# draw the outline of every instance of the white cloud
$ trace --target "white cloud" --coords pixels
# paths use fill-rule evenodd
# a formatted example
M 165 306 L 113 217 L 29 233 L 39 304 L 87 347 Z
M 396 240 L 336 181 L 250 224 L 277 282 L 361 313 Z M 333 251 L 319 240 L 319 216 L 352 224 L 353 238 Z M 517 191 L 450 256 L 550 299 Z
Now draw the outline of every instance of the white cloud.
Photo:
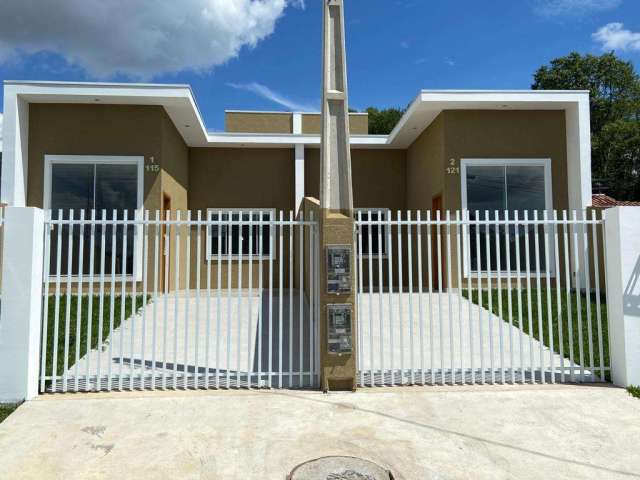
M 622 51 L 631 50 L 636 50 L 640 51 L 640 34 L 624 28 L 623 23 L 609 23 L 598 30 L 591 36 L 596 42 L 600 43 L 603 50 L 618 50 Z
M 534 10 L 537 14 L 550 17 L 561 16 L 582 16 L 594 13 L 615 9 L 622 3 L 622 0 L 536 0 Z
M 301 103 L 286 97 L 281 94 L 270 89 L 270 88 L 255 82 L 245 84 L 229 83 L 227 85 L 236 89 L 249 91 L 259 96 L 282 106 L 292 111 L 300 111 L 305 112 L 318 110 L 317 106 L 305 103 Z
M 277 21 L 288 5 L 304 8 L 304 0 L 192 0 L 149 2 L 137 2 L 129 0 L 65 0 L 46 7 L 41 2 L 24 0 L 2 0 L 2 17 L 6 19 L 0 32 L 0 62 L 43 51 L 58 53 L 71 64 L 84 68 L 91 76 L 103 78 L 119 73 L 138 78 L 147 78 L 163 73 L 189 69 L 204 71 L 221 64 L 238 55 L 242 47 L 252 47 L 273 32 Z

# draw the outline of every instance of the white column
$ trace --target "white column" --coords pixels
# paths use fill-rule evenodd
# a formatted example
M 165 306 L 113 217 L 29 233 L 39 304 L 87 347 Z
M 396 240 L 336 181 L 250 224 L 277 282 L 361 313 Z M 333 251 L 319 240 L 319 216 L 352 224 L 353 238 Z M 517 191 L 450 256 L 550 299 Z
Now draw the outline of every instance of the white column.
M 305 144 L 295 144 L 295 210 L 298 211 L 301 205 L 305 195 Z M 298 112 L 293 112 L 293 134 L 298 135 L 302 134 L 302 113 Z
M 41 322 L 44 215 L 42 209 L 19 207 L 7 207 L 5 211 L 3 260 L 2 271 L 3 279 L 0 324 L 0 402 L 13 402 L 32 399 L 38 395 L 39 353 Z
M 305 156 L 304 152 L 305 148 L 304 144 L 296 144 L 295 147 L 295 208 L 297 212 L 300 207 L 305 195 Z
M 605 212 L 606 278 L 607 303 L 610 343 L 610 352 L 613 383 L 619 386 L 640 385 L 640 207 L 616 207 Z
M 28 141 L 29 107 L 28 102 L 19 96 L 14 85 L 4 85 L 4 91 L 3 144 L 1 194 L 0 203 L 16 206 L 24 206 L 26 202 L 26 188 L 28 165 Z
M 565 113 L 566 125 L 568 182 L 569 209 L 579 211 L 591 205 L 592 199 L 591 156 L 590 106 L 588 93 L 583 93 L 578 101 L 568 106 Z

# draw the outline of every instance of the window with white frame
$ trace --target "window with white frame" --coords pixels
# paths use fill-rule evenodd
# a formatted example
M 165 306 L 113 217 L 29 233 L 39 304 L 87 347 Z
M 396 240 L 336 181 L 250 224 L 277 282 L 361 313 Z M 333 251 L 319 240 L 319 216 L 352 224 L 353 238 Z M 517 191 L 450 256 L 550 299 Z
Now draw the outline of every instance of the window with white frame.
M 526 212 L 529 219 L 533 219 L 535 212 L 541 220 L 544 212 L 552 209 L 550 159 L 462 159 L 461 164 L 462 188 L 462 209 L 468 211 L 470 221 L 480 220 L 485 221 L 489 212 L 489 222 L 495 222 L 497 210 L 499 220 L 504 220 L 506 210 L 512 220 L 516 211 L 522 220 Z M 492 223 L 470 226 L 466 243 L 465 271 L 469 273 L 469 263 L 471 272 L 490 272 L 505 271 L 507 267 L 507 250 L 504 228 Z M 516 228 L 510 225 L 509 246 L 511 269 L 516 267 L 516 240 L 520 243 L 520 261 L 522 270 L 526 269 L 527 263 L 532 271 L 536 268 L 534 247 L 529 249 L 529 259 L 526 258 L 525 237 L 529 235 L 532 246 L 536 228 L 540 235 L 545 234 L 544 226 L 529 225 L 520 227 L 516 233 Z M 543 271 L 547 252 L 540 248 L 540 264 Z M 499 249 L 496 243 L 496 231 L 499 227 Z M 498 252 L 501 260 L 498 266 Z M 489 241 L 487 246 L 487 232 Z
M 108 219 L 112 220 L 116 210 L 116 219 L 123 219 L 125 211 L 129 220 L 135 219 L 136 211 L 142 208 L 142 180 L 143 157 L 81 156 L 45 155 L 45 182 L 44 207 L 51 210 L 52 219 L 69 220 L 72 211 L 76 221 L 83 212 L 85 220 L 89 220 L 94 210 L 96 220 Z M 60 260 L 55 254 L 50 255 L 50 274 L 73 275 L 112 274 L 112 264 L 116 267 L 113 273 L 131 275 L 134 269 L 135 252 L 141 244 L 135 234 L 134 225 L 115 227 L 115 242 L 113 242 L 113 226 L 96 224 L 93 230 L 94 248 L 91 253 L 90 241 L 92 228 L 88 225 L 83 226 L 74 225 L 70 233 L 68 225 L 56 226 L 52 229 L 50 251 L 57 252 L 58 235 L 60 238 Z M 104 264 L 100 264 L 103 232 L 106 239 L 104 246 Z M 80 243 L 83 247 L 82 272 L 80 272 Z M 90 259 L 92 253 L 94 258 L 94 271 L 90 273 Z M 69 270 L 69 244 L 70 240 L 72 249 Z M 125 230 L 127 235 L 126 243 L 124 239 Z
M 387 235 L 388 231 L 386 222 L 390 219 L 391 211 L 385 208 L 356 208 L 354 211 L 354 218 L 363 222 L 373 222 L 370 224 L 365 223 L 360 226 L 361 247 L 362 256 L 375 258 L 379 257 L 381 252 L 383 257 L 388 256 L 388 242 Z M 360 249 L 360 243 L 356 246 Z M 371 237 L 371 242 L 368 241 Z
M 208 219 L 212 222 L 207 237 L 207 254 L 209 259 L 214 259 L 220 256 L 224 258 L 230 255 L 235 259 L 249 259 L 250 255 L 254 259 L 264 259 L 269 258 L 273 247 L 272 237 L 275 233 L 275 227 L 272 223 L 275 218 L 275 209 L 218 209 L 212 208 L 207 211 Z

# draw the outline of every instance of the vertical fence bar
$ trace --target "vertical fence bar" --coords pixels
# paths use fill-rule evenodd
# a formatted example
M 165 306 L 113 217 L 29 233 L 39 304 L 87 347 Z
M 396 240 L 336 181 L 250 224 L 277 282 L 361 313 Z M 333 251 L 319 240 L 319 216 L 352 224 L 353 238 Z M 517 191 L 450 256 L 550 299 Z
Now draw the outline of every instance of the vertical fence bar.
M 61 208 L 58 212 L 58 220 L 60 221 L 57 225 L 58 233 L 57 231 L 56 260 L 55 296 L 54 317 L 54 327 L 53 350 L 52 373 L 52 390 L 54 393 L 57 389 L 57 365 L 58 349 L 59 327 L 60 303 L 61 262 L 62 238 L 62 227 L 63 213 Z
M 223 264 L 222 259 L 222 211 L 218 211 L 217 224 L 217 268 L 216 303 L 216 352 L 215 356 L 216 368 L 216 380 L 215 384 L 216 388 L 220 388 L 220 376 L 221 370 L 220 366 L 221 358 L 221 334 L 222 312 L 222 268 Z
M 247 387 L 251 390 L 253 377 L 251 357 L 251 353 L 253 326 L 253 264 L 254 246 L 253 227 L 254 211 L 249 211 L 249 244 L 248 277 L 248 318 L 247 341 Z
M 269 232 L 269 283 L 268 300 L 269 304 L 268 347 L 268 387 L 272 389 L 273 361 L 273 289 L 272 291 L 273 283 L 273 260 L 274 236 L 275 234 L 273 229 L 274 225 L 274 218 L 270 215 Z
M 48 332 L 49 314 L 49 286 L 50 278 L 51 234 L 53 227 L 51 220 L 51 210 L 45 212 L 44 239 L 44 255 L 43 276 L 44 284 L 42 301 L 43 305 L 42 310 L 43 310 L 42 333 L 41 349 L 40 388 L 40 392 L 45 392 L 46 386 L 47 366 L 46 362 L 47 356 Z M 87 376 L 86 385 L 88 385 L 88 367 L 87 370 Z M 86 350 L 90 353 L 90 348 Z
M 546 280 L 547 319 L 548 327 L 548 334 L 550 358 L 550 363 L 549 361 L 551 383 L 555 383 L 555 367 L 554 358 L 555 354 L 553 330 L 553 317 L 551 297 L 550 263 L 549 257 L 552 255 L 549 245 L 549 220 L 547 210 L 543 211 L 544 231 L 545 270 Z
M 372 222 L 372 213 L 369 209 L 367 212 L 367 256 L 368 294 L 368 315 L 369 323 L 368 334 L 370 383 L 370 386 L 375 386 L 374 355 L 373 328 L 373 271 L 372 232 L 373 225 Z
M 122 226 L 122 246 L 121 269 L 121 276 L 120 281 L 121 285 L 120 312 L 119 356 L 118 389 L 121 390 L 123 389 L 124 339 L 124 329 L 126 305 L 126 274 L 127 236 L 127 227 L 126 223 L 128 216 L 126 209 L 123 213 L 123 218 L 124 222 Z M 130 379 L 133 372 L 131 363 L 133 360 L 133 352 L 131 352 L 129 366 Z M 115 332 L 111 328 L 111 335 L 112 341 L 115 340 Z M 112 251 L 112 259 L 117 257 L 115 248 Z M 114 217 L 113 228 L 115 232 L 117 225 Z M 130 336 L 133 340 L 133 331 Z M 109 355 L 111 363 L 111 356 Z
M 139 230 L 136 226 L 135 217 L 135 213 L 132 223 L 133 243 L 133 250 L 132 255 L 133 259 L 131 275 L 132 275 L 132 293 L 131 326 L 130 349 L 130 384 L 129 386 L 132 391 L 134 387 L 134 372 L 135 368 L 134 359 L 135 352 L 134 350 L 136 333 L 137 317 L 137 286 L 138 272 L 136 246 L 138 243 Z M 127 256 L 123 255 L 122 263 L 125 267 L 123 273 L 126 277 L 127 269 Z M 141 352 L 141 375 L 143 375 L 145 367 L 144 362 L 144 352 Z M 126 232 L 129 225 L 125 219 L 124 228 Z
M 210 389 L 210 378 L 211 366 L 210 362 L 211 358 L 211 319 L 212 315 L 211 302 L 211 274 L 212 276 L 211 262 L 213 254 L 213 234 L 211 213 L 207 209 L 206 216 L 206 226 L 205 235 L 207 239 L 205 256 L 206 260 L 206 288 L 207 292 L 206 303 L 206 328 L 205 351 L 205 370 L 204 389 Z M 216 365 L 217 370 L 218 365 Z
M 106 209 L 102 209 L 101 236 L 100 265 L 99 296 L 98 333 L 98 342 L 97 347 L 98 353 L 97 357 L 96 386 L 96 390 L 101 390 L 101 355 L 103 340 L 103 325 L 104 303 L 105 281 L 105 266 L 106 232 L 107 218 Z
M 462 291 L 463 287 L 462 274 L 462 270 L 463 266 L 461 258 L 462 258 L 462 252 L 461 248 L 462 244 L 461 235 L 463 230 L 461 220 L 461 214 L 459 210 L 457 210 L 455 219 L 456 229 L 456 259 L 457 281 L 458 311 L 457 313 L 458 323 L 460 366 L 460 382 L 463 386 L 466 382 L 465 375 L 466 375 L 464 361 L 464 341 L 462 313 Z
M 288 341 L 288 388 L 292 388 L 293 384 L 293 314 L 294 304 L 293 300 L 294 274 L 293 262 L 294 258 L 294 222 L 293 211 L 289 210 L 289 217 L 288 227 L 289 233 L 289 274 L 288 278 L 289 300 L 289 318 Z
M 441 214 L 439 209 L 436 213 L 437 263 L 438 283 L 438 310 L 439 332 L 440 360 L 440 374 L 441 384 L 445 386 L 445 363 L 444 340 L 444 327 L 442 307 L 442 298 L 444 287 L 442 261 L 442 241 Z
M 398 291 L 399 331 L 400 353 L 400 384 L 403 385 L 405 376 L 404 367 L 404 328 L 402 307 L 403 301 L 403 271 L 402 248 L 402 219 L 400 210 L 397 211 L 398 229 L 397 233 L 398 241 L 397 249 L 398 253 Z
M 279 284 L 278 295 L 279 299 L 278 322 L 278 387 L 282 389 L 283 381 L 283 275 L 284 253 L 283 247 L 284 237 L 283 211 L 280 209 L 279 216 L 280 223 L 279 228 L 279 250 L 278 261 L 279 275 L 278 280 Z
M 502 259 L 500 247 L 500 218 L 499 213 L 497 210 L 493 213 L 496 221 L 495 230 L 496 262 L 496 280 L 498 293 L 497 297 L 498 305 L 498 319 L 499 339 L 500 361 L 500 383 L 505 384 L 505 378 L 504 348 L 503 323 L 504 325 L 503 314 L 502 287 Z
M 453 312 L 451 289 L 452 278 L 451 257 L 452 259 L 451 242 L 451 220 L 450 211 L 446 210 L 446 246 L 447 256 L 446 260 L 447 268 L 446 292 L 448 304 L 449 341 L 451 377 L 451 384 L 455 384 L 455 363 L 454 359 L 455 355 L 454 344 L 454 335 Z
M 544 363 L 544 337 L 542 313 L 541 290 L 540 251 L 539 236 L 539 218 L 538 211 L 534 209 L 534 245 L 535 251 L 536 285 L 537 312 L 538 328 L 539 353 L 540 371 L 540 380 L 542 384 L 546 384 L 546 375 Z
M 298 241 L 299 247 L 299 299 L 298 328 L 299 332 L 298 345 L 298 386 L 301 388 L 303 384 L 304 361 L 303 356 L 304 332 L 304 321 L 305 317 L 304 310 L 304 274 L 305 252 L 304 247 L 305 227 L 304 223 L 305 217 L 303 208 L 301 209 L 299 215 L 299 228 L 298 233 L 299 237 Z M 309 235 L 310 240 L 309 244 L 310 250 L 312 245 L 311 240 L 311 236 Z
M 115 303 L 116 285 L 117 231 L 117 210 L 112 210 L 112 221 L 110 222 L 112 226 L 111 237 L 111 264 L 110 287 L 109 329 L 108 336 L 109 341 L 108 352 L 107 383 L 107 389 L 109 392 L 112 388 L 113 345 L 115 338 L 115 330 L 114 326 L 115 320 Z M 124 333 L 121 327 L 121 336 Z
M 64 339 L 63 376 L 62 382 L 63 391 L 67 392 L 68 376 L 67 372 L 69 367 L 68 363 L 69 351 L 70 323 L 71 308 L 72 272 L 73 244 L 73 229 L 74 211 L 70 210 L 69 212 L 67 260 L 67 271 L 65 316 Z
M 85 391 L 90 391 L 91 361 L 92 323 L 93 311 L 93 285 L 95 274 L 94 268 L 95 258 L 95 239 L 96 213 L 94 209 L 92 209 L 90 215 L 91 222 L 90 231 L 90 242 L 89 265 L 88 294 L 88 303 L 87 316 L 88 314 L 87 329 L 86 358 L 85 383 Z
M 431 212 L 430 209 L 427 213 L 427 255 L 428 267 L 427 265 L 428 275 L 429 313 L 429 337 L 430 359 L 430 384 L 435 385 L 435 362 L 434 339 L 434 325 L 433 302 L 433 262 L 432 239 L 432 234 L 433 224 L 431 216 Z
M 486 382 L 485 361 L 484 352 L 484 333 L 483 322 L 482 322 L 484 315 L 482 288 L 482 268 L 481 255 L 480 232 L 481 228 L 480 213 L 477 209 L 475 212 L 476 222 L 476 233 L 475 231 L 476 243 L 477 293 L 478 298 L 477 309 L 478 313 L 479 347 L 481 376 L 480 383 L 484 385 Z
M 316 224 L 313 223 L 314 217 L 313 210 L 310 213 L 310 219 L 312 223 L 311 227 L 311 233 L 313 240 L 312 254 L 310 257 L 309 280 L 309 286 L 312 297 L 310 303 L 310 312 L 309 335 L 309 386 L 312 387 L 314 383 L 314 373 L 316 370 L 314 365 L 315 359 L 314 354 L 316 330 L 314 324 L 318 326 L 314 319 L 317 318 L 316 303 L 319 298 L 318 293 L 320 288 L 321 282 L 315 282 L 315 272 L 319 272 L 321 267 L 316 263 L 320 261 L 317 255 L 319 244 L 318 232 L 316 228 Z
M 263 298 L 264 297 L 263 286 L 263 233 L 265 225 L 264 224 L 264 213 L 259 211 L 258 248 L 258 288 L 259 294 L 258 317 L 257 339 L 258 341 L 258 354 L 257 365 L 258 369 L 257 384 L 258 389 L 262 387 L 262 348 L 263 326 L 264 318 L 263 313 L 264 309 Z
M 199 347 L 200 339 L 200 311 L 201 289 L 201 269 L 202 247 L 201 227 L 202 225 L 202 214 L 201 210 L 197 210 L 196 237 L 196 301 L 195 306 L 196 310 L 195 319 L 195 328 L 194 347 L 195 351 L 194 370 L 194 388 L 200 388 L 200 380 L 202 376 L 200 369 L 200 351 Z M 205 375 L 207 373 L 205 369 Z
M 387 260 L 388 266 L 388 285 L 389 331 L 390 353 L 389 357 L 390 377 L 390 382 L 391 386 L 395 386 L 395 375 L 394 358 L 395 354 L 394 347 L 394 330 L 393 307 L 393 250 L 392 217 L 392 212 L 389 210 L 387 214 L 387 240 L 388 256 Z
M 185 264 L 185 278 L 184 283 L 185 287 L 184 294 L 184 308 L 185 312 L 184 323 L 184 348 L 183 357 L 184 361 L 183 366 L 183 384 L 182 388 L 187 390 L 190 376 L 188 367 L 189 363 L 189 342 L 190 304 L 191 300 L 190 287 L 191 257 L 191 229 L 192 225 L 191 216 L 191 211 L 187 209 L 186 216 L 186 221 L 185 225 L 186 229 Z
M 410 357 L 409 355 L 410 365 L 410 384 L 415 385 L 415 372 L 414 368 L 415 364 L 414 355 L 414 330 L 413 326 L 414 322 L 413 299 L 413 281 L 412 234 L 412 219 L 411 212 L 407 210 L 407 249 L 408 261 L 407 263 L 409 295 L 409 311 L 408 313 L 409 329 Z
M 238 214 L 239 223 L 238 224 L 238 257 L 237 266 L 238 270 L 237 281 L 237 317 L 236 360 L 236 389 L 241 387 L 240 377 L 241 367 L 241 349 L 242 327 L 242 293 L 244 246 L 244 236 L 243 232 L 244 224 L 244 214 L 241 210 Z
M 564 248 L 565 270 L 565 285 L 566 293 L 568 334 L 569 340 L 569 367 L 570 381 L 574 382 L 575 377 L 574 372 L 574 364 L 573 327 L 572 307 L 571 294 L 571 253 L 569 245 L 570 225 L 567 216 L 567 211 L 563 210 L 563 240 Z
M 524 363 L 524 352 L 523 331 L 524 331 L 523 316 L 521 283 L 521 262 L 520 239 L 520 227 L 518 211 L 514 211 L 514 237 L 516 253 L 516 272 L 517 294 L 518 324 L 520 367 L 521 383 L 526 384 L 526 377 Z
M 574 259 L 576 291 L 576 309 L 578 332 L 579 362 L 580 360 L 580 382 L 584 382 L 584 352 L 582 316 L 581 293 L 581 282 L 580 277 L 583 272 L 580 267 L 580 257 L 579 252 L 580 246 L 577 215 L 576 210 L 572 211 L 574 251 Z
M 179 303 L 180 271 L 180 236 L 181 222 L 180 224 L 181 215 L 181 211 L 176 211 L 176 220 L 174 233 L 175 245 L 175 251 L 174 258 L 175 262 L 174 299 L 174 322 L 173 363 L 173 388 L 177 389 L 178 373 L 178 335 Z
M 471 374 L 470 379 L 472 385 L 475 385 L 476 379 L 474 352 L 474 339 L 473 332 L 474 328 L 473 305 L 472 274 L 471 243 L 471 231 L 470 212 L 467 210 L 464 211 L 465 218 L 465 244 L 467 247 L 465 251 L 465 255 L 467 282 L 467 292 L 468 298 L 467 302 L 469 330 L 469 353 Z
M 418 297 L 419 321 L 420 343 L 420 367 L 421 377 L 420 381 L 421 385 L 425 385 L 426 381 L 425 372 L 425 353 L 424 330 L 424 320 L 423 297 L 423 270 L 422 247 L 422 228 L 421 211 L 417 210 L 417 256 L 418 266 L 417 270 L 418 278 Z
M 157 209 L 155 213 L 154 230 L 154 249 L 153 272 L 153 296 L 152 313 L 153 317 L 152 326 L 152 350 L 151 359 L 152 363 L 151 382 L 151 389 L 156 390 L 157 348 L 157 331 L 158 315 L 157 308 L 159 300 L 158 294 L 159 274 L 159 255 L 161 255 L 160 248 L 160 221 L 159 212 Z
M 558 232 L 559 228 L 557 211 L 555 209 L 553 212 L 554 252 L 556 289 L 556 305 L 557 309 L 556 316 L 558 324 L 558 335 L 560 364 L 560 374 L 561 382 L 565 383 L 564 346 L 562 313 L 561 296 L 561 275 L 559 258 L 560 254 L 559 245 Z
M 513 310 L 512 287 L 511 253 L 510 236 L 510 218 L 508 210 L 504 210 L 505 227 L 504 230 L 504 238 L 506 250 L 506 265 L 507 287 L 507 310 L 509 325 L 509 361 L 510 383 L 515 384 L 514 361 L 513 323 Z
M 383 306 L 383 260 L 382 237 L 382 231 L 383 227 L 382 218 L 382 213 L 379 209 L 377 213 L 378 253 L 377 251 L 378 256 L 377 260 L 378 266 L 378 294 L 379 306 L 378 304 L 379 312 L 379 331 L 380 339 L 379 337 L 380 359 L 380 384 L 382 387 L 385 383 L 384 354 L 384 329 Z
M 84 209 L 80 209 L 79 241 L 78 276 L 77 292 L 76 329 L 75 361 L 74 384 L 74 391 L 78 393 L 79 387 L 79 369 L 81 344 L 82 322 L 83 282 L 83 276 L 84 244 L 85 212 Z M 89 321 L 91 317 L 89 314 L 88 317 Z
M 485 210 L 485 246 L 487 270 L 486 271 L 487 287 L 488 309 L 487 315 L 489 331 L 489 347 L 490 357 L 489 359 L 491 384 L 495 384 L 494 351 L 493 318 L 492 278 L 491 254 L 490 221 L 490 215 L 488 210 Z
M 356 303 L 358 314 L 356 321 L 358 329 L 358 342 L 359 352 L 357 361 L 360 373 L 360 385 L 365 387 L 364 356 L 364 338 L 363 317 L 361 305 L 364 294 L 363 250 L 363 239 L 362 210 L 356 210 L 357 220 L 356 232 L 357 238 L 357 288 Z
M 531 287 L 531 264 L 529 236 L 530 234 L 530 226 L 527 209 L 524 213 L 525 245 L 525 258 L 526 280 L 527 309 L 528 315 L 529 350 L 530 358 L 530 379 L 531 383 L 535 383 L 534 361 L 533 338 L 534 337 L 533 330 L 532 308 Z
M 169 277 L 170 258 L 169 254 L 170 248 L 170 211 L 165 211 L 164 227 L 164 234 L 162 258 L 164 266 L 163 291 L 163 358 L 162 363 L 163 367 L 162 378 L 162 388 L 166 390 L 167 380 L 168 341 L 168 309 L 169 283 L 170 275 Z
M 582 245 L 585 281 L 585 300 L 586 308 L 587 330 L 588 351 L 589 359 L 589 367 L 591 382 L 595 382 L 596 377 L 595 372 L 595 368 L 593 342 L 592 317 L 591 306 L 591 286 L 589 259 L 588 223 L 586 210 L 582 210 L 581 215 L 582 219 L 582 223 L 581 227 L 582 231 Z
M 149 258 L 148 246 L 149 241 L 148 236 L 149 212 L 144 209 L 142 219 L 143 223 L 142 227 L 143 245 L 143 258 L 141 271 L 143 287 L 142 300 L 141 323 L 141 367 L 139 379 L 141 389 L 145 389 L 146 367 L 146 313 L 148 288 Z M 134 316 L 137 309 L 137 297 L 135 294 L 135 283 L 137 279 L 137 263 L 134 255 L 134 292 L 132 302 L 132 309 Z M 140 227 L 134 226 L 134 231 Z
M 232 315 L 232 295 L 231 291 L 232 283 L 233 257 L 233 249 L 232 236 L 234 212 L 230 210 L 227 214 L 226 222 L 227 228 L 227 241 L 226 245 L 227 251 L 227 293 L 226 298 L 227 302 L 226 349 L 225 387 L 226 389 L 230 388 L 231 376 L 231 343 Z
M 599 258 L 598 237 L 598 225 L 595 210 L 592 210 L 592 245 L 593 251 L 594 273 L 595 292 L 596 304 L 596 317 L 597 325 L 598 345 L 600 376 L 600 381 L 605 381 L 604 356 L 601 307 L 600 290 Z

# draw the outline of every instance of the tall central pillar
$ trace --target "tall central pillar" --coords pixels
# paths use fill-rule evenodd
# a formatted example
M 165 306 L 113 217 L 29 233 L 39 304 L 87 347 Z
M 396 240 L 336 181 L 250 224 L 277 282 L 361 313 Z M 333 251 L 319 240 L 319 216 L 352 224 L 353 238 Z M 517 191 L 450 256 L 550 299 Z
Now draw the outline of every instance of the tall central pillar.
M 353 202 L 349 129 L 344 17 L 344 0 L 323 0 L 323 58 L 320 199 L 321 208 L 320 223 L 321 264 L 320 273 L 320 318 L 321 383 L 324 391 L 337 390 L 356 390 L 356 297 Z

